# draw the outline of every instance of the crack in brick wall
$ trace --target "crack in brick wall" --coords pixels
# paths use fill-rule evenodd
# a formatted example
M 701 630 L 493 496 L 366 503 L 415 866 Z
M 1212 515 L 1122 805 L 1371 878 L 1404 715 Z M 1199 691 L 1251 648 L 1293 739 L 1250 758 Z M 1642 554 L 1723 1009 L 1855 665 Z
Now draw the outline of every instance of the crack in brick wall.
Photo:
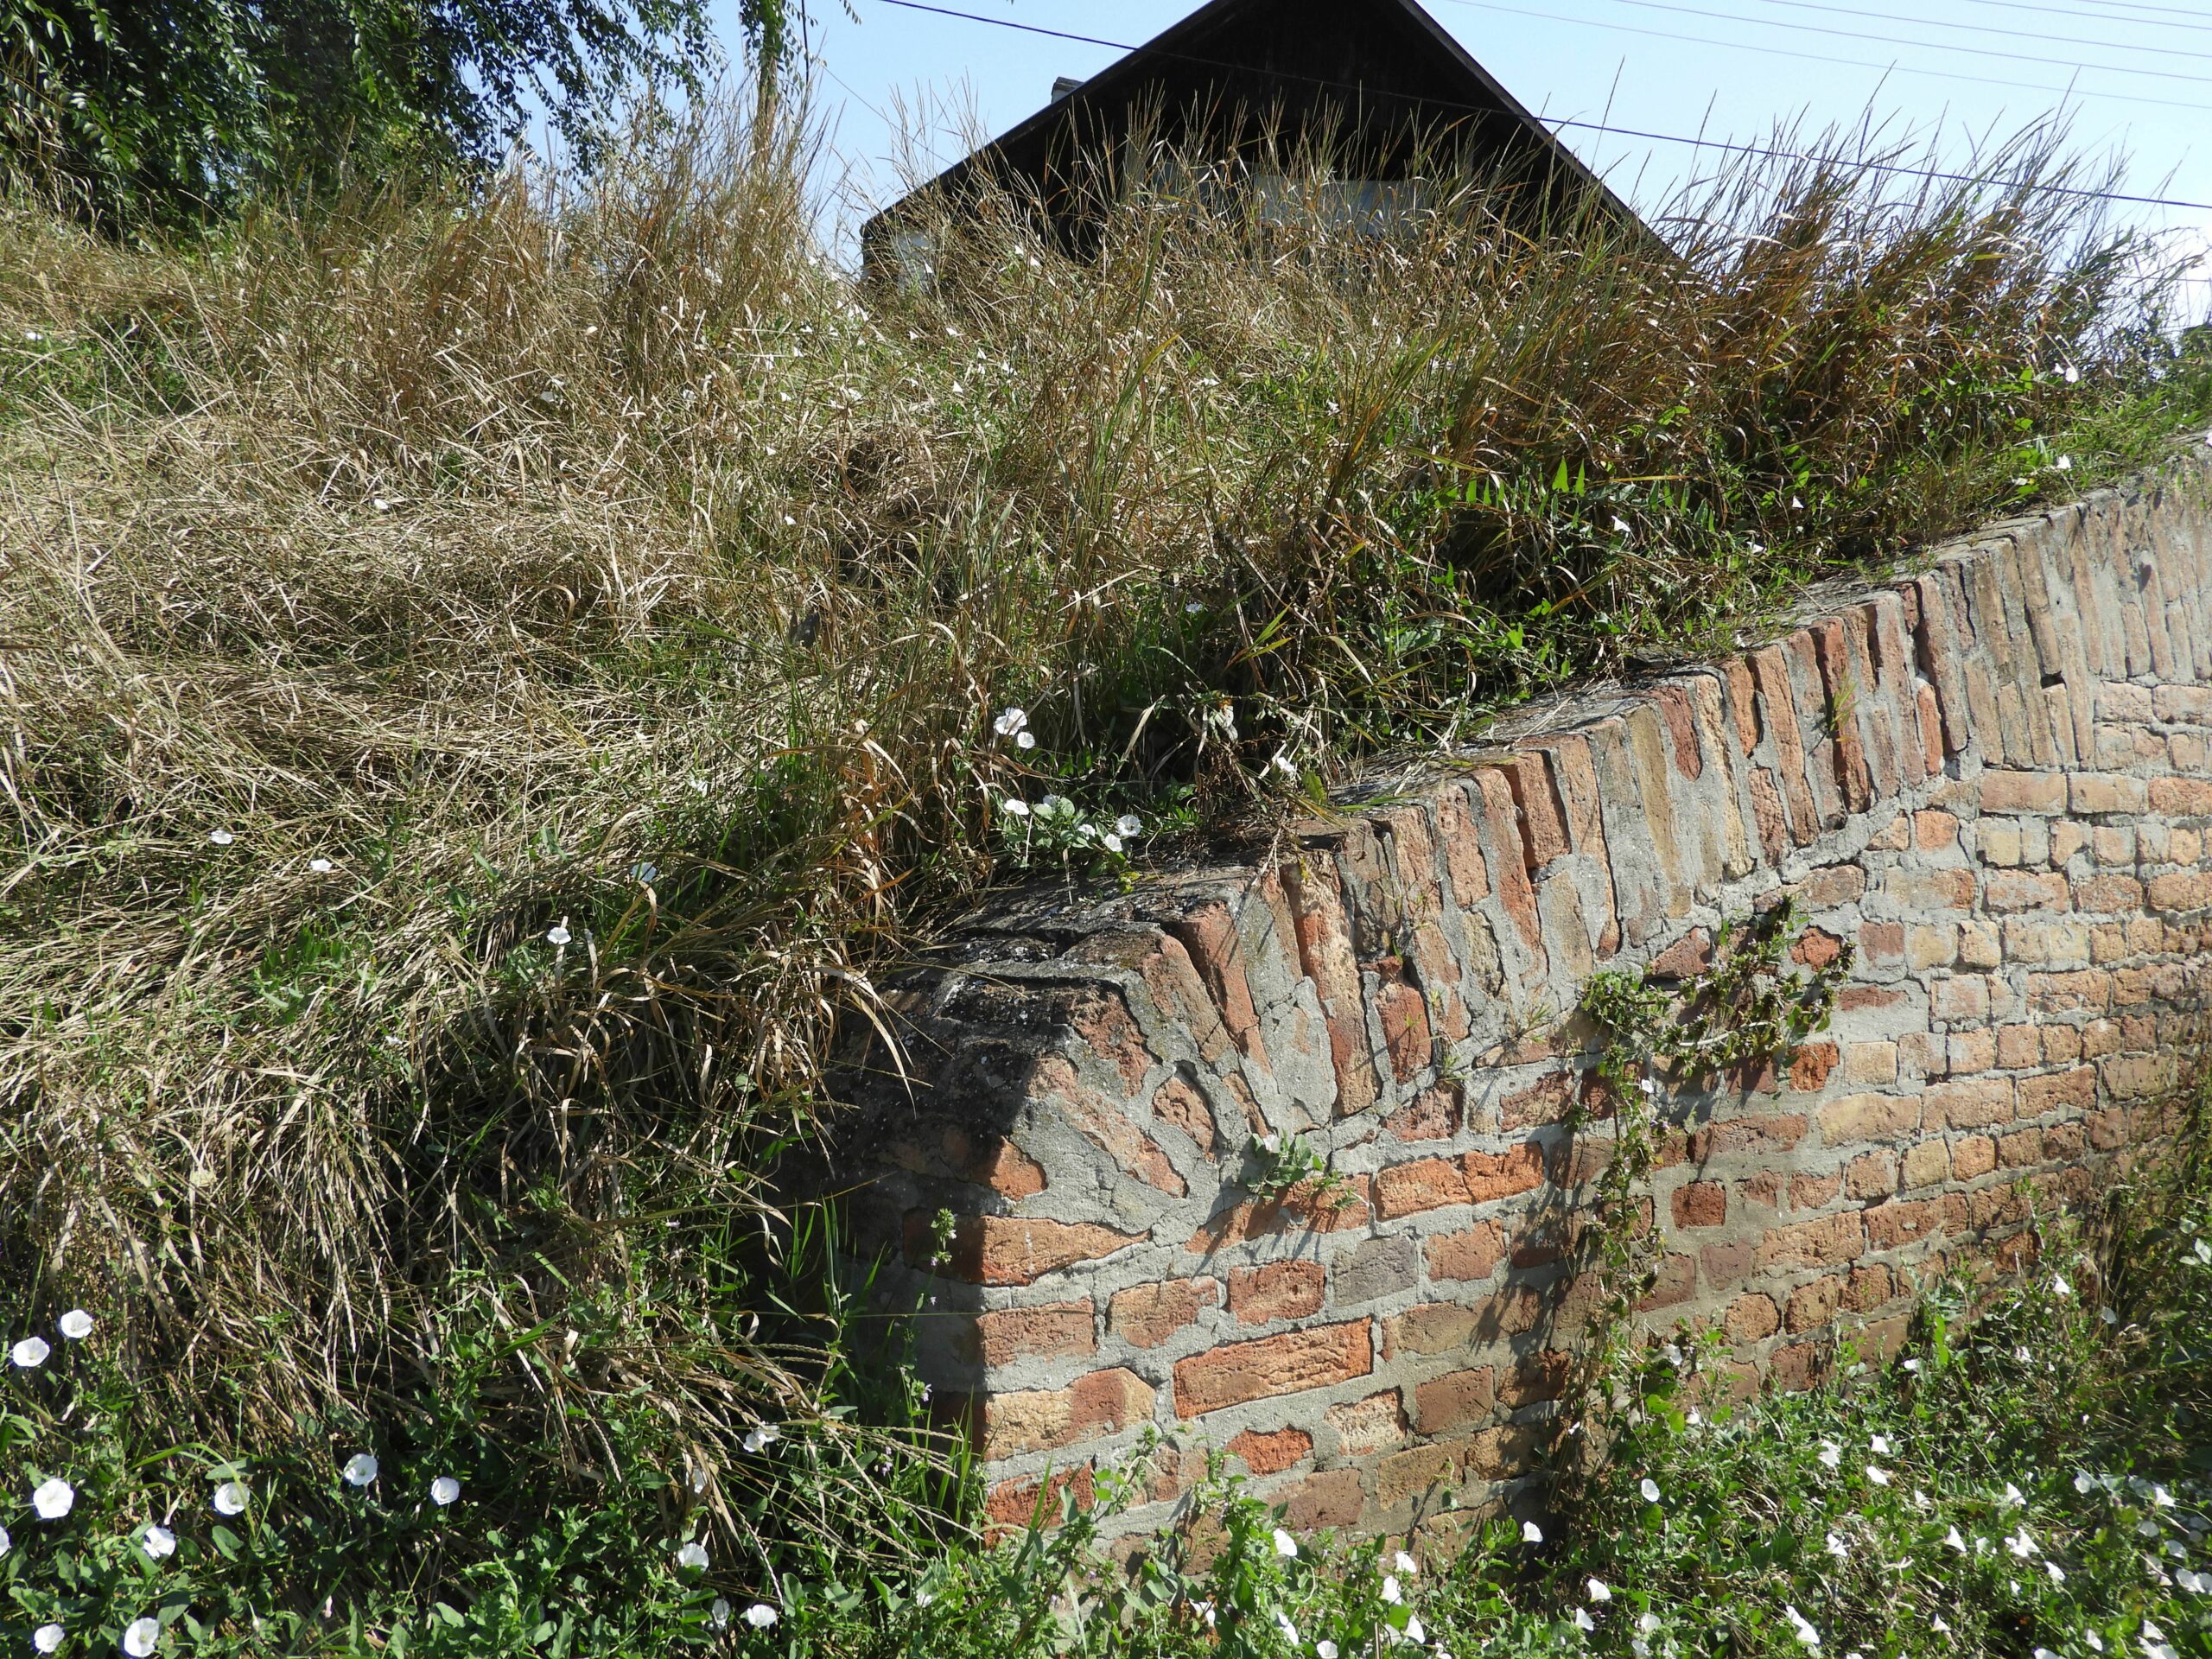
M 2197 1047 L 2212 878 L 2212 526 L 2202 461 L 1938 550 L 1922 575 L 1864 594 L 1743 657 L 1551 711 L 1465 772 L 1396 791 L 1389 807 L 1301 827 L 1277 864 L 1203 868 L 1107 898 L 1015 893 L 963 929 L 951 961 L 897 999 L 913 1086 L 871 1089 L 848 1154 L 865 1182 L 864 1223 L 903 1245 L 886 1293 L 919 1313 L 920 1364 L 980 1439 L 997 1521 L 1025 1521 L 1040 1485 L 1127 1454 L 1146 1428 L 1188 1428 L 1119 1531 L 1167 1525 L 1208 1445 L 1227 1450 L 1298 1525 L 1401 1531 L 1459 1505 L 1511 1501 L 1560 1391 L 1588 1295 L 1561 1249 L 1610 1143 L 1603 1119 L 1567 1129 L 1592 1033 L 1560 1020 L 1597 966 L 1697 967 L 1721 918 L 1792 895 L 1810 918 L 1795 951 L 1814 964 L 1857 944 L 1832 1029 L 1782 1071 L 1675 1103 L 1649 1200 L 1662 1254 L 1643 1319 L 1720 1331 L 1738 1381 L 1802 1388 L 1821 1375 L 1844 1335 L 1879 1353 L 1901 1339 L 1916 1284 L 1961 1257 L 2013 1264 L 2031 1250 L 2031 1206 L 2083 1198 L 2173 1130 L 2172 1093 Z M 1343 1179 L 1263 1200 L 1244 1188 L 1247 1143 L 1263 1133 L 1305 1135 Z M 929 1224 L 944 1208 L 960 1222 L 941 1259 Z

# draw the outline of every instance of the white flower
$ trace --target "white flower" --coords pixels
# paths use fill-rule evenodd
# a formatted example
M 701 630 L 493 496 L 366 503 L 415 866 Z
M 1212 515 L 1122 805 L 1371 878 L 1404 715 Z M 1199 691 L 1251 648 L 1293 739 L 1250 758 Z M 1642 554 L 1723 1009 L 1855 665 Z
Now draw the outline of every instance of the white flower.
M 442 1476 L 434 1480 L 430 1489 L 430 1495 L 434 1503 L 442 1507 L 448 1506 L 457 1500 L 461 1491 L 461 1484 L 457 1479 L 449 1476 Z
M 2141 1634 L 2151 1641 L 2162 1642 L 2165 1639 L 2165 1632 L 2152 1619 L 2145 1618 L 2142 1622 Z
M 1296 1541 L 1287 1530 L 1278 1528 L 1273 1531 L 1273 1545 L 1278 1555 L 1284 1558 L 1295 1558 L 1299 1553 L 1299 1547 Z
M 744 1439 L 743 1445 L 746 1452 L 756 1453 L 781 1439 L 782 1432 L 779 1427 L 771 1424 L 760 1424 L 750 1429 Z
M 1826 1535 L 1825 1545 L 1827 1551 L 1839 1560 L 1848 1559 L 1849 1550 L 1847 1543 L 1834 1531 L 1831 1529 Z
M 157 1560 L 168 1558 L 175 1554 L 176 1543 L 174 1533 L 160 1524 L 149 1524 L 141 1537 L 141 1548 L 149 1559 Z
M 710 1606 L 709 1613 L 710 1623 L 715 1630 L 726 1629 L 733 1615 L 732 1605 L 724 1598 L 716 1597 Z
M 1841 1448 L 1836 1442 L 1823 1440 L 1819 1453 L 1819 1461 L 1825 1466 L 1832 1470 L 1839 1468 L 1841 1456 Z
M 1785 1604 L 1783 1612 L 1800 1643 L 1810 1649 L 1821 1646 L 1821 1637 L 1816 1629 L 1793 1605 Z
M 1318 1659 L 1338 1659 L 1339 1650 L 1337 1643 L 1331 1640 L 1325 1638 L 1315 1643 L 1315 1652 Z
M 156 1651 L 162 1629 L 155 1618 L 141 1617 L 127 1627 L 122 1637 L 121 1644 L 124 1651 L 134 1659 L 147 1659 Z
M 1533 1522 L 1524 1522 L 1522 1529 L 1522 1539 L 1524 1543 L 1534 1545 L 1543 1542 L 1543 1534 L 1538 1524 Z
M 1917 1375 L 1922 1369 L 1922 1362 L 1917 1358 L 1908 1358 L 1902 1362 L 1903 1367 L 1907 1372 Z
M 2080 378 L 2079 370 L 2075 365 L 2068 364 L 2063 372 L 2065 382 L 2069 385 L 2077 383 Z
M 2024 1526 L 2017 1534 L 2005 1539 L 2005 1548 L 2018 1559 L 2026 1560 L 2037 1554 L 2037 1545 Z
M 1382 1600 L 1387 1604 L 1394 1605 L 1400 1605 L 1402 1600 L 1402 1592 L 1398 1580 L 1394 1576 L 1386 1575 L 1382 1580 L 1380 1592 Z
M 1961 1554 L 1967 1554 L 1967 1544 L 1957 1528 L 1954 1525 L 1948 1529 L 1944 1541 L 1948 1546 Z
M 59 1332 L 67 1340 L 77 1341 L 88 1338 L 93 1328 L 93 1319 L 84 1309 L 72 1309 L 61 1316 L 58 1323 Z
M 1660 1502 L 1662 1495 L 1660 1489 L 1655 1480 L 1647 1477 L 1641 1481 L 1639 1491 L 1646 1502 L 1655 1503 Z
M 548 931 L 544 937 L 548 943 L 556 947 L 563 947 L 572 943 L 573 936 L 564 924 L 556 924 Z
M 1876 1433 L 1870 1438 L 1870 1449 L 1878 1455 L 1893 1458 L 1896 1454 L 1894 1444 L 1885 1434 Z
M 1869 1480 L 1877 1484 L 1885 1486 L 1889 1484 L 1891 1478 L 1887 1471 L 1875 1465 L 1870 1465 L 1866 1466 L 1866 1472 Z
M 1074 810 L 1073 804 L 1066 798 L 1055 793 L 1047 793 L 1038 804 L 1039 811 L 1049 817 L 1065 814 L 1072 816 Z
M 41 1654 L 52 1654 L 59 1649 L 67 1634 L 64 1627 L 58 1624 L 50 1623 L 38 1628 L 34 1633 L 32 1639 L 35 1649 Z
M 994 721 L 994 731 L 1001 737 L 1013 737 L 1025 730 L 1028 724 L 1028 716 L 1023 709 L 1011 706 L 1002 710 Z
M 1931 1619 L 1931 1629 L 1935 1633 L 1949 1634 L 1951 1629 L 1940 1615 L 1936 1615 Z
M 1656 1633 L 1661 1627 L 1662 1622 L 1656 1615 L 1648 1611 L 1639 1616 L 1637 1622 L 1637 1629 L 1647 1635 Z
M 2024 1503 L 2024 1496 L 2013 1484 L 2007 1482 L 2000 1499 L 2000 1507 L 2018 1507 Z
M 10 1551 L 12 1546 L 12 1541 L 5 1528 L 0 1526 L 0 1557 L 4 1557 Z
M 327 858 L 318 857 L 308 861 L 308 868 L 311 873 L 321 874 L 330 874 L 334 868 L 333 861 Z
M 1118 834 L 1108 832 L 1101 839 L 1101 844 L 1108 852 L 1118 855 L 1123 851 L 1124 846 L 1122 839 Z
M 681 1547 L 677 1554 L 677 1561 L 682 1567 L 695 1570 L 703 1570 L 709 1564 L 708 1552 L 701 1542 L 691 1541 Z
M 1115 832 L 1126 839 L 1133 839 L 1141 836 L 1144 830 L 1141 819 L 1135 814 L 1124 814 L 1116 821 Z
M 2101 1637 L 2094 1630 L 2084 1630 L 2083 1635 L 2085 1642 L 2096 1652 L 2102 1653 L 2105 1649 L 2105 1645 Z
M 18 1341 L 10 1350 L 10 1361 L 16 1366 L 24 1369 L 35 1369 L 42 1364 L 51 1352 L 50 1345 L 35 1335 Z
M 355 1488 L 364 1488 L 373 1483 L 378 1477 L 381 1465 L 372 1453 L 363 1452 L 356 1454 L 346 1461 L 341 1472 L 346 1482 Z
M 746 1622 L 756 1630 L 765 1630 L 777 1624 L 779 1616 L 776 1609 L 764 1603 L 754 1603 L 747 1608 L 743 1616 Z
M 1404 1634 L 1408 1639 L 1417 1644 L 1425 1641 L 1427 1634 L 1424 1625 L 1417 1616 L 1408 1618 Z
M 1395 1553 L 1393 1564 L 1396 1570 L 1408 1577 L 1418 1576 L 1418 1566 L 1414 1559 L 1403 1550 L 1400 1550 Z
M 233 843 L 235 838 L 232 833 L 226 829 L 218 828 L 211 832 L 208 837 L 211 843 L 219 847 L 229 846 Z
M 1646 1077 L 1639 1079 L 1637 1085 L 1639 1090 L 1648 1097 L 1656 1097 L 1658 1090 L 1655 1079 Z
M 2056 1562 L 2045 1561 L 2045 1568 L 2054 1585 L 2063 1585 L 2065 1581 L 2066 1575 Z
M 2109 1326 L 2116 1326 L 2119 1322 L 2119 1318 L 2115 1310 L 2108 1305 L 2100 1307 L 2100 1319 Z
M 2171 1492 L 2162 1484 L 2154 1484 L 2152 1490 L 2154 1506 L 2159 1508 L 2173 1507 L 2174 1499 Z
M 1009 798 L 1001 803 L 1001 811 L 1006 815 L 1015 817 L 1026 817 L 1030 816 L 1031 809 L 1026 802 L 1018 798 Z
M 1916 1507 L 1924 1512 L 1930 1508 L 1930 1501 L 1923 1490 L 1914 1488 L 1911 1494 L 1911 1501 Z
M 1217 1618 L 1216 1611 L 1211 1601 L 1198 1600 L 1192 1604 L 1192 1611 L 1211 1629 L 1215 1627 Z
M 1594 1630 L 1596 1627 L 1594 1621 L 1587 1611 L 1580 1607 L 1576 1607 L 1573 1616 L 1573 1621 L 1579 1629 L 1586 1632 Z
M 1609 1603 L 1612 1599 L 1612 1591 L 1601 1580 L 1593 1577 L 1587 1580 L 1588 1599 L 1593 1604 Z
M 53 1477 L 38 1486 L 32 1492 L 31 1500 L 35 1514 L 42 1520 L 57 1520 L 68 1515 L 73 1508 L 75 1496 L 74 1489 L 65 1480 Z
M 1617 533 L 1624 535 L 1630 533 L 1631 527 L 1625 520 L 1615 514 L 1611 521 L 1611 528 Z
M 226 1516 L 237 1516 L 248 1507 L 249 1493 L 243 1483 L 232 1480 L 224 1482 L 217 1486 L 213 1499 L 213 1506 L 218 1512 Z
M 2062 472 L 2069 472 L 2072 468 L 2073 463 L 2070 455 L 2061 454 L 2056 462 L 2056 469 Z
M 2067 1297 L 2071 1295 L 2071 1287 L 2063 1276 L 2055 1274 L 2051 1282 L 2051 1288 L 2054 1294 L 2061 1297 Z
M 1276 1626 L 1289 1643 L 1295 1648 L 1302 1640 L 1295 1626 L 1285 1613 L 1278 1610 L 1274 1615 Z
M 1033 749 L 1037 746 L 1037 740 L 1032 733 L 1025 730 L 1017 734 L 1014 739 L 1017 748 L 1026 751 Z

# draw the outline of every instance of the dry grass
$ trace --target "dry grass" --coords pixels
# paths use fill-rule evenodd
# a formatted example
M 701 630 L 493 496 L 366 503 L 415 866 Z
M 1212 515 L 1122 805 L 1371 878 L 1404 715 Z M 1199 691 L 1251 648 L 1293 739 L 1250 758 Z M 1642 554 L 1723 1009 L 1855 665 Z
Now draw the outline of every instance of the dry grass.
M 18 216 L 0 245 L 6 493 L 0 507 L 0 1306 L 93 1306 L 129 1330 L 154 1409 L 218 1441 L 283 1436 L 304 1411 L 409 1409 L 463 1330 L 499 1332 L 506 1357 L 479 1382 L 486 1409 L 569 1469 L 602 1460 L 607 1415 L 645 1405 L 673 1446 L 724 1448 L 760 1399 L 800 1402 L 804 1371 L 748 1337 L 760 1289 L 732 1265 L 775 1222 L 755 1173 L 770 1139 L 814 1121 L 835 1022 L 864 1014 L 917 919 L 991 876 L 995 796 L 1058 786 L 1103 809 L 1179 811 L 1211 710 L 1234 698 L 1239 779 L 1278 752 L 1332 777 L 1378 747 L 1455 741 L 1500 699 L 1726 627 L 1796 581 L 1886 554 L 2052 484 L 2050 443 L 2080 444 L 2071 482 L 2149 454 L 2157 421 L 2200 412 L 2145 336 L 2133 261 L 2034 137 L 1997 162 L 2007 185 L 1908 193 L 1851 162 L 1731 172 L 1679 225 L 1679 260 L 1593 227 L 1529 238 L 1491 220 L 1478 179 L 1440 179 L 1427 212 L 1387 240 L 1141 194 L 1108 202 L 1096 257 L 1065 258 L 1001 202 L 951 240 L 936 291 L 860 296 L 818 257 L 798 193 L 805 143 L 713 118 L 644 137 L 588 187 L 508 177 L 473 201 L 386 194 L 252 214 L 215 247 L 120 250 Z M 1026 754 L 992 735 L 1002 704 L 1027 706 L 1044 742 Z

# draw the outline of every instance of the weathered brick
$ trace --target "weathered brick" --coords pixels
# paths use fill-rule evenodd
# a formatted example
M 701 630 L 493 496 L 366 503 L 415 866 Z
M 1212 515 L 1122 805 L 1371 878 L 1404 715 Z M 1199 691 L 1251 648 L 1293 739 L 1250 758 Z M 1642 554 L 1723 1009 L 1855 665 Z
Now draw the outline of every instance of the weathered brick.
M 1847 1164 L 1844 1175 L 1845 1193 L 1857 1201 L 1888 1197 L 1897 1190 L 1898 1180 L 1898 1161 L 1895 1154 L 1884 1150 L 1862 1154 Z
M 2018 1116 L 2024 1119 L 2041 1116 L 2055 1111 L 2087 1111 L 2096 1104 L 2097 1071 L 2094 1066 L 2084 1065 L 2066 1071 L 2019 1079 L 2018 1086 Z
M 1756 1342 L 1773 1334 L 1779 1328 L 1780 1316 L 1770 1296 L 1752 1292 L 1738 1297 L 1730 1304 L 1724 1319 L 1724 1326 L 1730 1338 L 1738 1342 Z
M 1216 1280 L 1196 1277 L 1132 1287 L 1115 1294 L 1109 1302 L 1108 1327 L 1110 1332 L 1135 1347 L 1147 1349 L 1158 1346 L 1179 1331 L 1194 1323 L 1202 1311 L 1217 1303 L 1220 1288 Z
M 1247 1430 L 1232 1438 L 1224 1449 L 1230 1454 L 1242 1459 L 1253 1475 L 1259 1476 L 1275 1474 L 1296 1465 L 1311 1453 L 1314 1443 L 1311 1435 L 1294 1427 L 1266 1433 Z
M 1487 1366 L 1452 1372 L 1418 1385 L 1415 1390 L 1415 1427 L 1421 1434 L 1435 1436 L 1486 1421 L 1494 1411 L 1496 1396 L 1492 1368 Z
M 1357 1523 L 1363 1509 L 1363 1472 L 1355 1467 L 1319 1472 L 1308 1477 L 1286 1501 L 1285 1522 L 1295 1531 L 1308 1532 L 1325 1528 L 1346 1528 Z
M 1914 1191 L 1942 1183 L 1951 1177 L 1951 1154 L 1949 1145 L 1942 1140 L 1928 1140 L 1917 1143 L 1907 1149 L 1902 1160 L 1899 1185 L 1903 1190 Z
M 1533 1190 L 1542 1183 L 1545 1176 L 1545 1160 L 1542 1147 L 1532 1140 L 1503 1154 L 1467 1153 L 1461 1160 L 1463 1178 L 1470 1202 L 1480 1204 Z
M 1187 1420 L 1249 1401 L 1332 1385 L 1370 1374 L 1374 1362 L 1367 1322 L 1351 1321 L 1225 1345 L 1179 1362 L 1173 1370 L 1175 1408 L 1178 1417 Z
M 2056 814 L 2066 810 L 2067 780 L 2061 773 L 1993 770 L 1984 772 L 1980 781 L 1980 804 L 1984 812 Z
M 1268 1263 L 1260 1267 L 1232 1268 L 1230 1276 L 1230 1306 L 1238 1324 L 1264 1324 L 1281 1319 L 1304 1317 L 1320 1309 L 1326 1276 L 1320 1264 L 1313 1262 L 1293 1260 Z
M 1398 1390 L 1392 1389 L 1330 1408 L 1324 1414 L 1324 1422 L 1338 1436 L 1338 1451 L 1345 1457 L 1364 1457 L 1402 1444 L 1408 1430 Z
M 1438 1280 L 1475 1281 L 1489 1278 L 1503 1256 L 1503 1235 L 1498 1223 L 1485 1220 L 1464 1231 L 1433 1236 L 1427 1240 L 1425 1247 L 1430 1275 Z
M 1859 1212 L 1848 1211 L 1816 1219 L 1774 1228 L 1757 1245 L 1754 1264 L 1758 1270 L 1794 1269 L 1840 1265 L 1855 1259 L 1865 1248 L 1865 1227 Z
M 1533 1464 L 1540 1435 L 1535 1427 L 1508 1425 L 1487 1430 L 1475 1438 L 1467 1452 L 1466 1471 L 1473 1478 L 1494 1481 L 1510 1479 L 1526 1472 Z
M 950 1276 L 992 1286 L 1023 1286 L 1074 1263 L 1103 1256 L 1142 1241 L 1144 1235 L 1123 1233 L 1093 1223 L 1074 1224 L 1019 1217 L 985 1216 L 959 1217 L 942 1270 Z M 906 1241 L 908 1260 L 919 1266 L 927 1263 L 935 1249 L 931 1231 L 935 1211 L 915 1211 L 907 1216 Z
M 1909 1095 L 1867 1093 L 1841 1097 L 1821 1107 L 1817 1116 L 1824 1144 L 1833 1147 L 1894 1138 L 1918 1128 L 1922 1120 L 1921 1098 Z
M 1718 1182 L 1694 1181 L 1676 1189 L 1670 1203 L 1675 1224 L 1679 1228 L 1712 1227 L 1724 1224 L 1726 1217 L 1726 1187 Z
M 2014 1109 L 2014 1085 L 2009 1078 L 1997 1077 L 1953 1081 L 1930 1085 L 1924 1094 L 1924 1115 L 1929 1128 L 1970 1128 L 2012 1121 Z
M 1007 1392 L 988 1397 L 984 1409 L 985 1457 L 996 1459 L 1036 1451 L 1053 1450 L 1109 1434 L 1152 1419 L 1154 1395 L 1153 1386 L 1127 1369 L 1115 1368 L 1090 1374 L 1065 1389 Z
M 1397 1109 L 1384 1120 L 1384 1128 L 1398 1140 L 1408 1142 L 1447 1139 L 1458 1133 L 1463 1116 L 1463 1093 L 1459 1084 L 1447 1082 L 1421 1090 L 1412 1103 Z
M 1910 1200 L 1878 1205 L 1863 1212 L 1870 1248 L 1878 1250 L 1891 1249 L 1942 1230 L 1943 1205 L 1934 1200 Z
M 1060 1357 L 1090 1354 L 1095 1351 L 1094 1307 L 1090 1299 L 1030 1307 L 986 1312 L 977 1318 L 977 1329 L 983 1362 L 989 1366 L 1005 1365 L 1026 1357 Z
M 1419 1279 L 1421 1247 L 1417 1240 L 1403 1234 L 1367 1239 L 1334 1259 L 1330 1268 L 1330 1292 L 1337 1306 L 1350 1308 L 1409 1287 Z
M 2069 810 L 2077 816 L 2142 812 L 2147 801 L 2145 781 L 2127 776 L 2075 772 L 2069 777 Z

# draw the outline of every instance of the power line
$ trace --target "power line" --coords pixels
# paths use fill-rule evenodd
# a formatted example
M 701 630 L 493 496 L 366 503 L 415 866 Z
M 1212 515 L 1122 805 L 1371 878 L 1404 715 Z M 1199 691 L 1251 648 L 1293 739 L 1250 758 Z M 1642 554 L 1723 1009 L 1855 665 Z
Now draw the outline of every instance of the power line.
M 1948 71 L 1920 69 L 1900 64 L 1883 65 L 1734 41 L 1716 41 L 1620 24 L 1566 17 L 1478 0 L 1453 0 L 1454 3 L 1554 22 L 1570 22 L 1669 41 L 1744 50 L 1834 66 L 1868 68 L 1885 73 L 1905 73 L 2069 97 L 2090 98 L 2202 111 L 2204 105 L 2082 88 L 2062 88 L 2008 81 Z M 1137 51 L 1139 48 L 1099 37 L 926 3 L 922 0 L 883 0 L 883 4 L 1123 52 Z M 1370 90 L 1350 83 L 1282 71 L 1268 71 L 1275 77 L 1357 93 Z M 1165 50 L 1161 54 L 1205 67 L 1249 70 L 1249 66 Z M 2206 205 L 2114 195 L 2108 199 L 2196 207 Z M 1495 111 L 1430 99 L 1425 101 L 1479 114 L 1495 114 Z M 1663 141 L 1694 144 L 1703 141 L 1669 137 Z M 2101 195 L 2106 193 L 2082 191 L 2082 195 Z
M 1757 3 L 1794 10 L 1828 13 L 1864 19 L 1886 21 L 1974 33 L 1982 32 L 1983 25 L 1824 3 L 1820 0 L 1756 0 Z M 2100 41 L 2075 36 L 2017 31 L 2011 38 L 2113 50 L 2123 50 L 2168 57 L 2212 60 L 2212 52 L 2119 41 Z M 1903 41 L 1897 44 L 1924 44 L 1943 50 L 1974 50 L 1934 41 L 1918 42 Z M 1852 38 L 1878 39 L 1870 35 L 1855 35 Z M 2084 67 L 2107 67 L 2091 64 Z
M 1815 162 L 1821 158 L 1802 152 L 1640 130 L 1574 119 L 1531 116 L 1550 125 L 1644 140 L 1789 161 Z M 912 10 L 1128 53 L 1142 48 L 1123 42 L 926 3 L 920 0 L 883 0 L 884 3 Z M 2118 203 L 2170 207 L 2212 213 L 2212 203 L 2091 189 L 2050 182 L 2036 187 L 2048 192 Z M 1859 164 L 1880 173 L 1969 184 L 1995 182 L 1981 175 L 1866 161 Z M 1274 76 L 1350 92 L 1370 90 L 1326 79 L 1275 71 Z M 1162 55 L 1206 67 L 1233 69 L 1249 67 L 1181 53 L 1162 52 Z M 1495 111 L 1426 99 L 1422 101 L 1478 114 L 1496 114 Z

